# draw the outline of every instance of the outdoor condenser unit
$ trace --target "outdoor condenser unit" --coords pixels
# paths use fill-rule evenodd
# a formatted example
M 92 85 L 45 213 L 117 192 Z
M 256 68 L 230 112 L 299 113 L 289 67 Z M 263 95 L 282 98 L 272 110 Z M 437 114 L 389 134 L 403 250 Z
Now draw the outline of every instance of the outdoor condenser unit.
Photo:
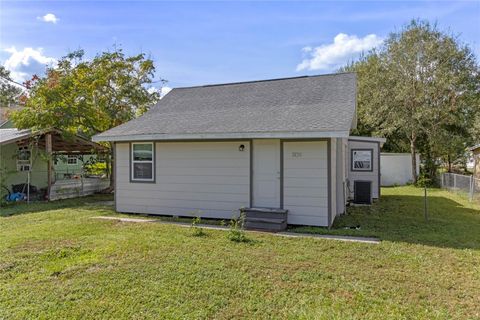
M 372 181 L 355 180 L 354 183 L 354 203 L 357 204 L 372 204 Z

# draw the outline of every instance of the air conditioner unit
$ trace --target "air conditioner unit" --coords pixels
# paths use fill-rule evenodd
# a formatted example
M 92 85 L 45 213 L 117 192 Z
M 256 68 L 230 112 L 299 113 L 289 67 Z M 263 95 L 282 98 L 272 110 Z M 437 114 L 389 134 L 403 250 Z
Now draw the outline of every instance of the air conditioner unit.
M 357 204 L 372 204 L 373 199 L 372 198 L 372 181 L 356 180 L 354 182 L 354 203 Z

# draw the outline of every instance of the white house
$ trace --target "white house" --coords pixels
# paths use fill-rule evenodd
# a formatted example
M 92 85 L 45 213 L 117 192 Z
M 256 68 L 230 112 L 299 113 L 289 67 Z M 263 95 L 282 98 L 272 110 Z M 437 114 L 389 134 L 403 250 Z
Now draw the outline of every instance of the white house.
M 372 197 L 379 198 L 380 144 L 386 140 L 379 138 L 350 137 L 350 131 L 356 127 L 356 76 L 352 73 L 335 74 L 211 85 L 174 89 L 149 111 L 139 118 L 95 136 L 93 141 L 112 141 L 115 146 L 115 167 L 116 183 L 115 196 L 116 210 L 120 212 L 186 216 L 197 214 L 210 218 L 229 219 L 238 214 L 240 208 L 272 208 L 285 213 L 288 224 L 323 226 L 331 226 L 335 217 L 345 212 L 346 203 L 354 194 L 355 180 L 370 181 Z M 260 215 L 256 221 L 267 222 L 269 217 Z

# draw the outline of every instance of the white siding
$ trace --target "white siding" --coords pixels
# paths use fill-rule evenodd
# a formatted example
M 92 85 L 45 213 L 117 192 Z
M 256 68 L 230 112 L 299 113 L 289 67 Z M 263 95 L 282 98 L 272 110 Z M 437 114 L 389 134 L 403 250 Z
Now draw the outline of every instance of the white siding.
M 330 191 L 330 196 L 331 206 L 330 206 L 328 226 L 331 226 L 336 215 L 337 209 L 337 194 L 336 190 L 337 184 L 337 143 L 336 138 L 332 138 L 330 145 L 330 169 L 329 167 L 331 180 Z
M 359 180 L 372 181 L 372 192 L 373 198 L 379 199 L 379 191 L 380 168 L 379 157 L 379 143 L 370 141 L 349 140 L 348 160 L 349 184 L 350 196 L 353 200 L 354 194 L 354 181 Z M 361 171 L 352 171 L 351 156 L 351 149 L 373 149 L 373 170 L 371 171 L 359 172 Z
M 238 209 L 243 206 L 249 206 L 250 190 L 250 147 L 248 141 L 238 142 L 156 142 L 155 183 L 130 183 L 129 148 L 129 143 L 117 143 L 117 174 L 116 202 L 118 212 L 126 212 L 190 216 L 200 210 L 203 217 L 230 219 L 234 214 L 238 214 Z M 246 149 L 242 152 L 238 149 L 242 143 Z
M 337 207 L 336 214 L 339 215 L 345 213 L 346 202 L 347 194 L 347 188 L 346 184 L 347 176 L 347 170 L 346 170 L 348 159 L 347 161 L 348 151 L 348 140 L 344 138 L 339 138 L 335 140 L 337 140 L 336 173 L 336 201 Z
M 284 142 L 284 157 L 283 161 L 284 171 L 284 208 L 288 210 L 288 224 L 324 226 L 328 226 L 328 158 L 327 141 L 309 141 L 307 142 Z

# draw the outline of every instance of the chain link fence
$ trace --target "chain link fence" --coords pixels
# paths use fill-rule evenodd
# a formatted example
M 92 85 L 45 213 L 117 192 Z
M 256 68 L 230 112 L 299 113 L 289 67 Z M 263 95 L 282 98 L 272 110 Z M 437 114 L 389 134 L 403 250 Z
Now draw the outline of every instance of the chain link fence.
M 446 189 L 450 191 L 458 193 L 462 193 L 468 197 L 472 201 L 480 201 L 480 179 L 476 178 L 471 175 L 465 175 L 450 173 L 443 173 L 440 178 L 441 178 L 441 188 Z

